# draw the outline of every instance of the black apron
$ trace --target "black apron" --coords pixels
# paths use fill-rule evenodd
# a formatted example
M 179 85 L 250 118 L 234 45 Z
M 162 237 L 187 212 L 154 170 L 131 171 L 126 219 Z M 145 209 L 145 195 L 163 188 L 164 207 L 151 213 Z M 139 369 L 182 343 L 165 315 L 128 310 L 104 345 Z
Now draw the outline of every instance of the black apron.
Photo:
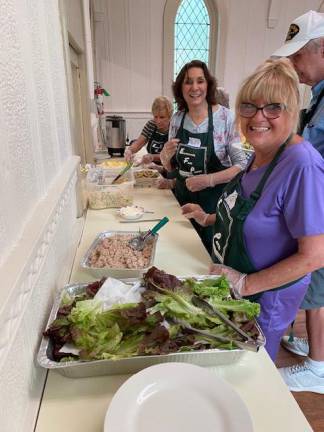
M 265 184 L 277 163 L 280 156 L 284 150 L 288 141 L 292 137 L 289 137 L 284 144 L 282 144 L 265 172 L 256 188 L 248 198 L 243 198 L 241 190 L 241 178 L 245 172 L 240 172 L 224 189 L 223 194 L 217 203 L 216 212 L 216 218 L 214 226 L 213 247 L 212 261 L 229 266 L 240 272 L 248 274 L 253 273 L 257 271 L 252 262 L 246 247 L 243 230 L 245 221 L 247 217 L 254 207 L 261 195 Z M 245 297 L 252 301 L 256 301 L 261 297 L 263 293 L 259 293 L 254 295 Z M 272 291 L 288 287 L 296 282 L 295 281 L 271 290 Z
M 175 195 L 181 205 L 188 203 L 195 203 L 200 205 L 206 213 L 214 213 L 216 203 L 222 192 L 225 184 L 221 184 L 196 192 L 192 192 L 187 189 L 185 182 L 186 178 L 196 175 L 213 173 L 227 169 L 228 167 L 223 166 L 215 154 L 214 150 L 213 129 L 213 116 L 212 107 L 208 105 L 208 131 L 204 133 L 193 133 L 183 128 L 186 111 L 184 114 L 176 136 L 180 141 L 175 157 L 176 173 Z M 194 221 L 191 222 L 200 236 L 207 250 L 211 255 L 212 247 L 212 241 L 213 227 L 202 227 Z
M 150 154 L 160 154 L 164 146 L 164 145 L 168 140 L 168 132 L 159 132 L 157 128 L 157 126 L 155 126 L 155 128 L 147 144 L 147 152 Z

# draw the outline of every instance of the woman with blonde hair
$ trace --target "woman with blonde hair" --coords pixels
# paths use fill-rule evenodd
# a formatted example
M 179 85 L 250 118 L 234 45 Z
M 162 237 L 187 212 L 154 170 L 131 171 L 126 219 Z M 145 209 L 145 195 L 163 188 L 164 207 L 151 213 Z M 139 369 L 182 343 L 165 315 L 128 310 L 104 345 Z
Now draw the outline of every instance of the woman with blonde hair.
M 148 121 L 145 125 L 140 135 L 125 151 L 125 157 L 127 161 L 131 161 L 136 153 L 147 144 L 147 154 L 143 156 L 141 163 L 148 164 L 153 162 L 159 164 L 160 164 L 160 153 L 168 139 L 169 125 L 173 110 L 172 104 L 168 98 L 164 96 L 160 96 L 154 99 L 151 110 L 153 115 L 153 119 Z
M 243 82 L 238 94 L 236 104 L 236 115 L 242 131 L 255 152 L 246 169 L 228 184 L 218 202 L 214 214 L 206 214 L 199 206 L 187 205 L 182 208 L 188 218 L 194 217 L 202 225 L 214 224 L 213 251 L 213 262 L 211 273 L 227 275 L 233 286 L 233 295 L 239 297 L 243 296 L 260 304 L 261 312 L 258 321 L 266 337 L 266 349 L 273 360 L 276 356 L 280 340 L 290 323 L 294 320 L 310 281 L 310 273 L 324 265 L 324 160 L 311 144 L 295 133 L 298 120 L 299 106 L 298 76 L 287 59 L 268 60 Z

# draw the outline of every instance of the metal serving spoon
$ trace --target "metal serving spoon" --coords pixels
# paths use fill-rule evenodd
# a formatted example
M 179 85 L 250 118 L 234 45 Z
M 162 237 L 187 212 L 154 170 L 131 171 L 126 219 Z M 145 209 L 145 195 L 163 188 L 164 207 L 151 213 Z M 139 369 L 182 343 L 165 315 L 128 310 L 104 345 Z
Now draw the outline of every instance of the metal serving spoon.
M 142 250 L 144 247 L 145 241 L 156 234 L 169 220 L 167 217 L 165 217 L 159 221 L 153 228 L 144 233 L 141 233 L 140 235 L 133 238 L 129 241 L 130 246 L 134 249 L 138 250 Z

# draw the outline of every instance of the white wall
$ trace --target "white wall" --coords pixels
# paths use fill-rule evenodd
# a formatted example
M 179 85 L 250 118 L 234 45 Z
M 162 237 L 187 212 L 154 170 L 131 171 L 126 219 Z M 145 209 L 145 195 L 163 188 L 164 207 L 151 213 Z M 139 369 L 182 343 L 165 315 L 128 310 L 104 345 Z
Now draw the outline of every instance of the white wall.
M 112 96 L 105 98 L 105 107 L 108 112 L 125 114 L 127 131 L 130 139 L 136 138 L 145 122 L 150 116 L 150 109 L 154 98 L 162 93 L 162 53 L 164 0 L 121 0 L 117 1 L 111 0 L 94 0 L 95 18 L 96 68 L 98 74 L 97 78 Z M 138 114 L 141 115 L 143 121 L 138 121 Z
M 83 51 L 85 50 L 85 44 L 83 24 L 82 4 L 82 0 L 66 0 L 64 1 L 66 17 L 67 25 L 67 29 L 72 37 L 78 48 Z
M 321 2 L 320 0 L 226 0 L 228 7 L 228 20 L 225 24 L 226 38 L 224 80 L 224 87 L 229 90 L 232 106 L 234 103 L 236 93 L 243 78 L 253 71 L 255 67 L 271 55 L 278 48 L 282 45 L 286 37 L 289 26 L 293 19 L 301 15 L 311 9 L 317 10 Z M 269 12 L 271 4 L 275 13 L 274 17 L 277 18 L 277 23 L 274 28 L 269 28 L 268 23 Z
M 76 193 L 77 171 L 79 158 L 72 156 L 63 50 L 58 0 L 3 0 L 0 7 L 0 192 L 1 199 L 0 220 L 0 378 L 0 432 L 25 432 L 32 431 L 45 378 L 45 370 L 37 366 L 35 357 L 52 301 L 53 291 L 64 284 L 68 277 L 78 237 L 78 224 L 76 218 Z
M 105 98 L 106 109 L 110 113 L 125 114 L 127 127 L 130 132 L 130 138 L 140 132 L 141 126 L 135 114 L 141 113 L 147 119 L 150 115 L 150 107 L 153 99 L 162 93 L 163 47 L 163 14 L 166 3 L 178 0 L 93 0 L 95 9 L 96 67 L 99 81 L 110 91 L 111 97 Z M 220 84 L 226 87 L 230 94 L 231 103 L 233 106 L 236 93 L 241 81 L 260 63 L 272 54 L 283 42 L 292 19 L 311 9 L 317 9 L 322 0 L 214 0 L 219 13 L 219 40 L 215 75 L 220 78 Z M 269 28 L 268 17 L 277 20 L 274 28 Z
M 7 49 L 0 49 L 0 138 L 1 142 L 0 151 L 1 180 L 0 184 L 1 208 L 7 210 L 0 213 L 0 250 L 5 252 L 1 255 L 0 263 L 2 263 L 12 244 L 17 240 L 37 201 L 41 199 L 59 171 L 62 163 L 71 155 L 70 138 L 68 125 L 64 66 L 62 55 L 59 19 L 56 8 L 56 1 L 51 2 L 32 0 L 28 2 L 17 2 L 13 0 L 6 0 L 6 7 L 1 8 L 0 21 L 0 30 L 1 46 Z

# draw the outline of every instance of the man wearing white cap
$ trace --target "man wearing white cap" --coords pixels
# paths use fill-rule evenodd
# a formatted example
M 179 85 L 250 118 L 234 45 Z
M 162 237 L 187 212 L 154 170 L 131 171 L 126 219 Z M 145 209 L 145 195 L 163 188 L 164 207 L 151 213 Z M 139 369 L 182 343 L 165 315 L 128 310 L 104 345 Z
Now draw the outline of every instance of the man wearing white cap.
M 312 98 L 309 108 L 301 111 L 299 133 L 308 141 L 324 156 L 324 14 L 310 11 L 296 19 L 290 26 L 285 44 L 272 55 L 288 57 L 293 64 L 299 77 L 300 82 L 312 86 Z M 305 362 L 291 367 L 283 368 L 279 370 L 284 380 L 292 391 L 309 391 L 324 394 L 324 268 L 312 273 L 311 283 L 301 307 L 306 310 L 306 324 L 308 339 L 294 337 L 292 341 L 286 335 L 281 342 L 286 349 L 302 356 L 308 356 Z M 322 195 L 318 200 L 324 199 Z

